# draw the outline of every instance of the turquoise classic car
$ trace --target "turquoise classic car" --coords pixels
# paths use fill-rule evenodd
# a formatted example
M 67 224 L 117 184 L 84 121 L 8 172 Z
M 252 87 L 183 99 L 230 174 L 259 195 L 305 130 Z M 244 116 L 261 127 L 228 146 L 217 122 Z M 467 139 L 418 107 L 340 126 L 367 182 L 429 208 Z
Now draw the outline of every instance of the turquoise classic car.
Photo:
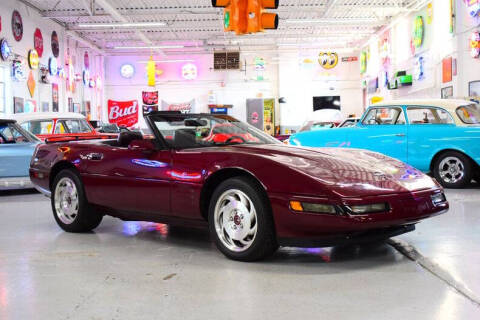
M 288 143 L 292 145 L 314 147 L 337 147 L 366 149 L 379 152 L 407 163 L 425 172 L 431 172 L 442 185 L 449 188 L 460 188 L 465 186 L 473 179 L 480 180 L 480 111 L 476 105 L 469 101 L 461 100 L 411 100 L 409 101 L 395 101 L 373 105 L 367 109 L 361 119 L 356 126 L 320 131 L 314 131 L 298 133 L 291 136 Z
M 36 147 L 41 141 L 32 134 L 22 128 L 13 120 L 0 119 L 0 190 L 27 188 L 33 188 L 29 176 L 29 169 L 31 158 Z

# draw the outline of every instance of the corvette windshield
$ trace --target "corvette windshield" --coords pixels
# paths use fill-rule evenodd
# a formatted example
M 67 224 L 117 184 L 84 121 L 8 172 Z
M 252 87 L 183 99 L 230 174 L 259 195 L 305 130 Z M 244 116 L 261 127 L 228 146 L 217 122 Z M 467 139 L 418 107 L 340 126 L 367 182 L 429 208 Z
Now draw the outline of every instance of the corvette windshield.
M 219 146 L 239 144 L 271 144 L 280 142 L 267 134 L 250 125 L 241 122 L 229 116 L 221 116 L 177 114 L 170 115 L 152 116 L 153 122 L 161 135 L 168 145 L 177 149 L 195 148 L 202 147 Z

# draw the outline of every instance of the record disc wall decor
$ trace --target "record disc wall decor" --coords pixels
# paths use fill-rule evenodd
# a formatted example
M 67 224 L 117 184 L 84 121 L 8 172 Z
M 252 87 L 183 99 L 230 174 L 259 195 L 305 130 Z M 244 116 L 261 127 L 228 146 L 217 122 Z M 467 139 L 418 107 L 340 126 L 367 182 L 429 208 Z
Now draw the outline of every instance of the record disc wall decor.
M 41 30 L 38 28 L 37 27 L 34 33 L 34 47 L 37 52 L 39 57 L 42 57 L 44 48 L 43 45 L 43 38 Z
M 56 32 L 57 31 L 53 31 L 51 35 L 51 45 L 52 53 L 55 58 L 58 58 L 59 54 L 59 43 L 58 36 Z
M 12 31 L 14 38 L 16 41 L 20 41 L 22 39 L 23 35 L 23 24 L 22 19 L 20 13 L 16 10 L 14 10 L 12 14 L 12 22 L 11 20 L 12 27 Z

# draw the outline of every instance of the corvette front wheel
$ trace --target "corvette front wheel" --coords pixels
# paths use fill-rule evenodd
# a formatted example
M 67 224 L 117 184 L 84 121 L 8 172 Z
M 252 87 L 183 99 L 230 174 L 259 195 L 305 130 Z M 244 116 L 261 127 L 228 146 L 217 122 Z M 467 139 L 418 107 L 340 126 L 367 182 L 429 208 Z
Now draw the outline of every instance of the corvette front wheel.
M 226 180 L 217 187 L 212 197 L 209 208 L 209 224 L 210 232 L 219 250 L 229 258 L 241 261 L 253 261 L 262 259 L 272 254 L 278 247 L 274 230 L 273 220 L 270 208 L 267 202 L 268 200 L 263 196 L 264 192 L 259 185 L 250 179 L 243 177 L 237 177 Z

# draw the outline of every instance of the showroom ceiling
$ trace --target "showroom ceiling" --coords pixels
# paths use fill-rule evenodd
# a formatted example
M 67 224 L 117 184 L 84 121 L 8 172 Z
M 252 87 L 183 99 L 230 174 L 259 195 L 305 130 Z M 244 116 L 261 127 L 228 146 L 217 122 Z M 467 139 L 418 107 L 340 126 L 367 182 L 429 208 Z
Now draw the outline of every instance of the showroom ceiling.
M 266 50 L 305 47 L 336 49 L 357 47 L 395 17 L 417 9 L 428 1 L 422 0 L 281 0 L 279 8 L 273 11 L 279 14 L 280 21 L 278 30 L 269 30 L 263 33 L 240 36 L 223 32 L 223 12 L 221 8 L 213 8 L 210 0 L 57 0 L 20 0 L 24 3 L 39 10 L 46 19 L 53 19 L 66 27 L 72 35 L 78 36 L 110 54 L 130 52 L 134 53 L 149 52 L 152 45 L 166 53 L 199 52 L 211 51 L 217 49 Z

